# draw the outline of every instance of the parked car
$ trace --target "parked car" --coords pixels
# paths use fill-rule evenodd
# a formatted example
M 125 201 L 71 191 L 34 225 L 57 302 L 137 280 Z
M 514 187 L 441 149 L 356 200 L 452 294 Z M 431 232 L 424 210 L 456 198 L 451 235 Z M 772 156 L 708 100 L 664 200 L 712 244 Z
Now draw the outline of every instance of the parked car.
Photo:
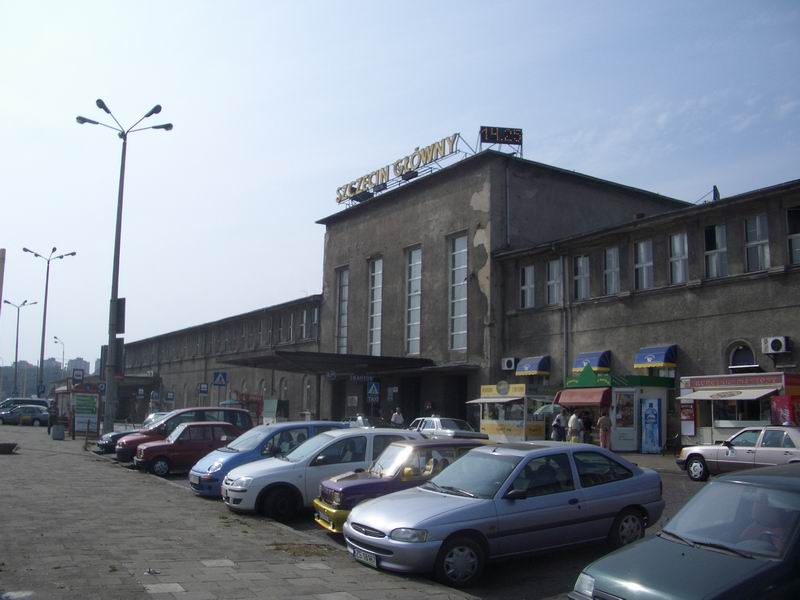
M 189 473 L 189 482 L 192 490 L 199 495 L 219 498 L 221 494 L 221 485 L 224 478 L 232 469 L 254 461 L 282 454 L 287 454 L 307 440 L 325 431 L 347 427 L 343 423 L 331 421 L 297 421 L 254 427 L 226 445 L 202 457 L 192 468 Z
M 645 528 L 659 520 L 664 507 L 660 475 L 649 469 L 643 469 L 608 451 L 591 445 L 554 442 L 494 444 L 476 448 L 421 486 L 387 495 L 356 506 L 343 526 L 348 551 L 358 560 L 373 567 L 400 572 L 434 573 L 443 583 L 459 587 L 471 584 L 479 578 L 488 560 L 604 540 L 620 546 L 636 541 L 644 535 Z
M 688 476 L 695 481 L 705 481 L 709 475 L 750 468 L 800 462 L 800 428 L 785 426 L 769 426 L 765 427 L 746 427 L 720 444 L 694 446 L 683 448 L 676 460 L 678 466 L 687 471 Z
M 800 561 L 800 463 L 727 474 L 715 479 L 698 492 L 664 527 L 657 536 L 612 553 L 587 566 L 580 575 L 569 597 L 575 600 L 588 600 L 592 598 L 646 599 L 684 599 L 701 598 L 711 600 L 733 598 L 785 599 L 800 598 L 800 577 L 797 572 Z
M 328 431 L 308 440 L 287 455 L 256 461 L 231 470 L 222 483 L 222 498 L 229 509 L 238 512 L 253 512 L 257 511 L 279 520 L 288 520 L 303 507 L 311 507 L 313 500 L 318 494 L 321 482 L 343 472 L 366 468 L 391 442 L 421 438 L 419 433 L 401 430 L 380 428 L 348 428 Z
M 354 506 L 366 500 L 422 484 L 464 455 L 467 451 L 485 442 L 480 440 L 460 439 L 426 439 L 401 441 L 390 444 L 370 466 L 367 471 L 345 473 L 322 482 L 319 497 L 314 500 L 315 520 L 320 526 L 333 533 L 342 533 L 345 520 Z
M 48 409 L 53 400 L 48 399 L 32 398 L 25 398 L 13 397 L 11 398 L 7 398 L 0 403 L 0 411 L 9 410 L 15 406 L 22 405 L 37 405 Z
M 234 425 L 240 434 L 252 428 L 252 418 L 247 410 L 223 407 L 197 407 L 180 409 L 171 412 L 149 426 L 140 430 L 137 434 L 127 435 L 119 439 L 115 448 L 117 461 L 126 463 L 132 460 L 140 443 L 141 444 L 166 438 L 179 424 L 187 422 L 212 421 L 219 421 L 228 422 Z
M 488 435 L 484 433 L 476 432 L 472 426 L 466 421 L 459 419 L 434 416 L 414 419 L 407 429 L 421 432 L 427 437 L 457 437 L 466 438 L 489 439 Z
M 182 423 L 176 427 L 166 439 L 143 443 L 138 446 L 134 462 L 136 467 L 160 476 L 165 476 L 171 473 L 187 469 L 201 457 L 235 439 L 239 434 L 238 430 L 232 424 L 225 422 L 203 421 L 205 422 Z
M 115 431 L 104 434 L 96 442 L 98 449 L 101 453 L 115 453 L 116 445 L 120 438 L 126 435 L 130 435 L 140 433 L 142 429 L 126 429 L 128 430 Z
M 380 417 L 376 417 L 360 415 L 346 417 L 340 421 L 348 427 L 368 427 L 389 428 L 393 427 L 391 423 Z
M 23 425 L 31 425 L 36 426 L 47 425 L 49 416 L 47 408 L 39 405 L 15 405 L 16 406 L 0 411 L 0 425 L 4 424 Z
M 160 420 L 165 416 L 169 414 L 169 412 L 153 412 L 148 415 L 144 420 L 142 424 L 142 428 L 146 428 L 153 423 Z

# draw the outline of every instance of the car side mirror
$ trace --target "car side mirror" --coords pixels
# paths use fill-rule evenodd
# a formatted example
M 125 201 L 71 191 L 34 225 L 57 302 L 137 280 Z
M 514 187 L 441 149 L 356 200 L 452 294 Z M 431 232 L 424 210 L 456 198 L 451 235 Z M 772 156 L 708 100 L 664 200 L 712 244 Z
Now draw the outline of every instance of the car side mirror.
M 504 497 L 505 499 L 513 501 L 518 500 L 526 499 L 528 496 L 527 490 L 523 489 L 511 489 Z
M 722 442 L 722 446 L 723 445 L 729 448 L 733 447 L 733 443 L 731 441 L 727 440 L 726 440 Z
M 227 442 L 229 439 L 230 438 L 226 435 L 224 435 L 220 437 L 219 441 L 223 442 Z
M 418 470 L 410 466 L 408 466 L 403 469 L 402 474 L 402 480 L 409 480 L 415 477 L 420 476 Z
M 327 457 L 324 455 L 319 455 L 312 460 L 312 465 L 316 466 L 323 465 L 327 463 Z
M 278 451 L 273 447 L 267 446 L 262 449 L 261 455 L 271 457 L 277 455 Z

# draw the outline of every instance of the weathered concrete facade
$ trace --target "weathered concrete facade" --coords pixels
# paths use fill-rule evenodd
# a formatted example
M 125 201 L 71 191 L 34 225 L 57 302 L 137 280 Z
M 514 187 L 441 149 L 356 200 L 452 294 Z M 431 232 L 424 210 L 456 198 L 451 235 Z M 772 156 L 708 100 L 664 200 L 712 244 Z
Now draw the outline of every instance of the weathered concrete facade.
M 142 374 L 156 377 L 160 382 L 160 396 L 162 407 L 171 408 L 200 405 L 216 405 L 225 400 L 238 400 L 260 416 L 262 400 L 270 398 L 278 400 L 278 414 L 284 418 L 299 418 L 302 411 L 316 413 L 317 379 L 311 374 L 231 365 L 229 361 L 241 355 L 254 352 L 270 353 L 277 349 L 317 351 L 319 347 L 319 311 L 321 296 L 315 295 L 293 301 L 127 344 L 125 352 L 126 375 Z M 226 372 L 227 386 L 213 386 L 214 372 Z M 208 385 L 208 394 L 201 393 L 201 384 Z M 169 395 L 174 395 L 174 402 L 168 402 Z
M 431 410 L 456 416 L 465 414 L 464 400 L 478 395 L 480 385 L 500 380 L 500 357 L 507 355 L 504 346 L 504 283 L 492 257 L 496 252 L 538 244 L 576 233 L 627 222 L 637 215 L 647 216 L 685 207 L 686 203 L 495 152 L 484 152 L 412 183 L 321 220 L 326 225 L 321 345 L 322 351 L 364 355 L 370 353 L 370 267 L 379 258 L 382 270 L 380 353 L 386 356 L 423 356 L 433 360 L 435 366 L 399 375 L 370 373 L 381 385 L 381 400 L 375 408 L 365 404 L 366 383 L 336 380 L 328 389 L 323 401 L 329 402 L 334 415 L 356 410 L 380 410 L 385 416 L 393 405 L 400 405 L 408 418 Z M 451 240 L 465 235 L 467 240 L 467 318 L 466 345 L 453 349 L 450 336 Z M 406 345 L 407 277 L 409 250 L 421 249 L 421 313 L 419 354 L 409 352 Z M 340 339 L 341 308 L 340 272 L 347 270 L 347 340 Z

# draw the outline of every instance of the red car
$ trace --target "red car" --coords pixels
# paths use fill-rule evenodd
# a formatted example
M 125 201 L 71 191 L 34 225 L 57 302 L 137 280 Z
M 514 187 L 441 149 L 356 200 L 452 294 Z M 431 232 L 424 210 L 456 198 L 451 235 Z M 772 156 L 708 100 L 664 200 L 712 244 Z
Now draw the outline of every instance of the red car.
M 156 475 L 165 476 L 176 471 L 187 470 L 205 455 L 225 445 L 237 437 L 239 433 L 235 427 L 228 422 L 201 422 L 183 423 L 177 426 L 169 436 L 164 440 L 143 443 L 138 446 L 134 461 L 135 467 L 147 470 Z
M 117 461 L 126 463 L 132 460 L 140 444 L 164 439 L 172 433 L 176 427 L 182 423 L 191 422 L 219 421 L 231 423 L 238 431 L 237 436 L 253 427 L 251 415 L 247 410 L 227 407 L 197 407 L 191 408 L 177 409 L 165 415 L 159 420 L 155 421 L 148 427 L 135 434 L 126 435 L 118 440 L 115 448 Z

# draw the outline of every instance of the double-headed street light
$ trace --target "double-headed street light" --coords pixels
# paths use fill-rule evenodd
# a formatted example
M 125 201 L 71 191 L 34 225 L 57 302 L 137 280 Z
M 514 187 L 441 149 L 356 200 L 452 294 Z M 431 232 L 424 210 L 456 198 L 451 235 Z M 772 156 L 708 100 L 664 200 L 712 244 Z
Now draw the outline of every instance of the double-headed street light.
M 75 119 L 80 124 L 88 124 L 99 125 L 114 130 L 122 141 L 122 146 L 117 209 L 110 306 L 109 311 L 108 345 L 105 369 L 106 391 L 106 399 L 103 426 L 105 432 L 112 431 L 117 408 L 117 383 L 115 378 L 118 366 L 117 362 L 122 359 L 117 354 L 117 333 L 124 333 L 124 324 L 121 318 L 119 307 L 118 289 L 122 212 L 126 154 L 128 134 L 148 129 L 158 129 L 169 131 L 174 127 L 169 123 L 146 127 L 136 128 L 139 123 L 145 119 L 161 112 L 161 105 L 156 105 L 127 130 L 121 125 L 102 99 L 98 99 L 95 104 L 116 122 L 116 127 L 80 116 Z
M 56 344 L 60 344 L 62 347 L 62 369 L 66 378 L 67 371 L 65 361 L 65 345 L 63 341 L 58 338 L 58 336 L 54 336 L 54 341 Z
M 76 252 L 72 252 L 54 256 L 57 248 L 53 247 L 50 253 L 47 257 L 27 248 L 23 248 L 23 252 L 30 253 L 35 257 L 45 260 L 47 264 L 45 289 L 44 298 L 43 315 L 39 364 L 37 382 L 37 395 L 41 396 L 43 392 L 44 355 L 48 298 L 49 279 L 50 261 L 58 259 L 62 259 L 66 257 L 75 256 Z
M 16 308 L 17 311 L 16 324 L 15 360 L 14 373 L 14 383 L 12 396 L 19 396 L 18 387 L 18 352 L 19 330 L 19 326 L 20 310 L 22 307 L 35 305 L 37 302 L 29 302 L 25 300 L 20 304 L 16 304 L 4 299 L 4 303 Z

